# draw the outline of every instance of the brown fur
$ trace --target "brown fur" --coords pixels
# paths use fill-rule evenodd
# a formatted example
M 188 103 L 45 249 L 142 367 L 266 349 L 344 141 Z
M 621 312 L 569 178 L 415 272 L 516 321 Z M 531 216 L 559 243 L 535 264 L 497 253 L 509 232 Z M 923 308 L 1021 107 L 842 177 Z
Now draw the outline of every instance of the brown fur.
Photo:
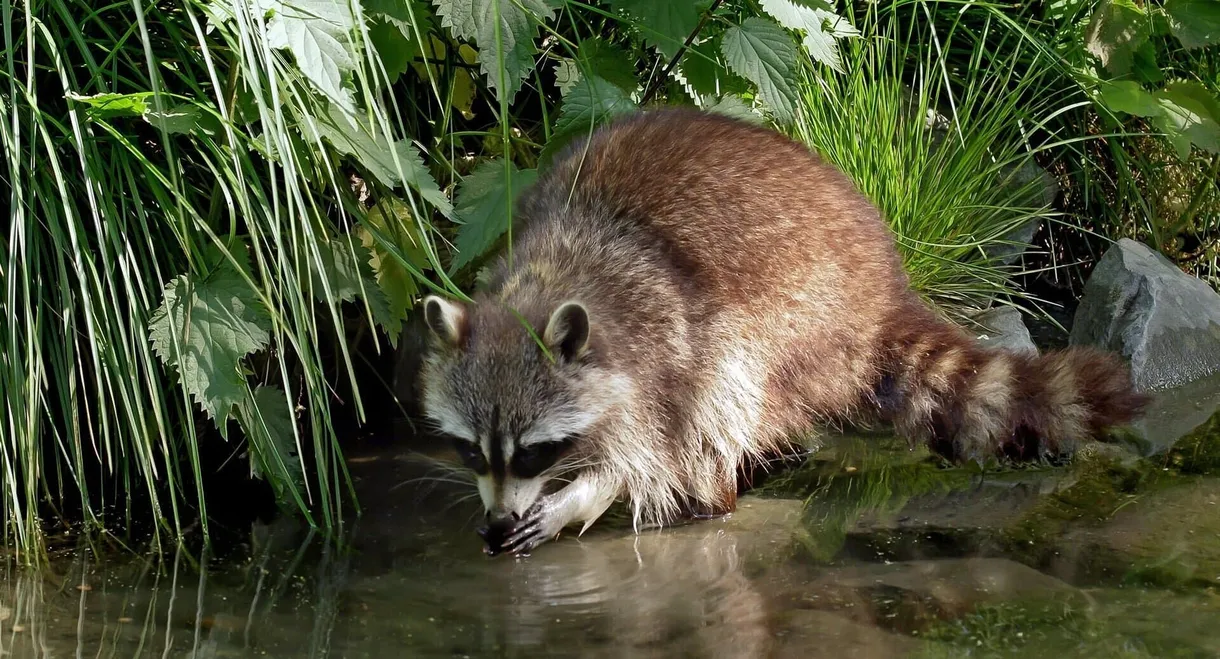
M 901 432 L 957 459 L 1007 452 L 1027 458 L 1135 418 L 1144 399 L 1132 391 L 1126 368 L 1115 357 L 1080 349 L 1033 358 L 984 350 L 964 332 L 930 312 L 910 289 L 893 238 L 878 212 L 844 175 L 799 144 L 767 129 L 693 110 L 669 109 L 644 112 L 617 121 L 564 152 L 519 202 L 512 268 L 502 261 L 487 291 L 461 313 L 461 347 L 443 351 L 425 366 L 421 388 L 453 403 L 466 418 L 487 418 L 490 398 L 515 415 L 503 432 L 522 432 L 545 411 L 547 396 L 599 386 L 591 381 L 575 386 L 583 367 L 623 376 L 630 386 L 612 388 L 622 397 L 587 436 L 581 460 L 601 466 L 613 488 L 636 499 L 637 513 L 659 523 L 679 512 L 729 512 L 736 504 L 736 472 L 749 461 L 787 449 L 790 437 L 821 421 L 876 414 L 893 421 Z M 587 307 L 593 328 L 581 357 L 548 365 L 509 309 L 516 309 L 542 334 L 554 309 L 571 299 Z

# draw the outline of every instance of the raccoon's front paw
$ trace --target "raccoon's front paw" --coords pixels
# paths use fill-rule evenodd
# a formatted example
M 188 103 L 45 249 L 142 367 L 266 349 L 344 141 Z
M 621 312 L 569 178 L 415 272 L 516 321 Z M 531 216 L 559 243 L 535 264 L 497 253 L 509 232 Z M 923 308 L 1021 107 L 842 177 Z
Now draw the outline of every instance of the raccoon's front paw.
M 501 544 L 502 551 L 511 552 L 516 555 L 528 555 L 532 549 L 557 537 L 566 524 L 558 500 L 552 496 L 540 499 L 527 513 Z

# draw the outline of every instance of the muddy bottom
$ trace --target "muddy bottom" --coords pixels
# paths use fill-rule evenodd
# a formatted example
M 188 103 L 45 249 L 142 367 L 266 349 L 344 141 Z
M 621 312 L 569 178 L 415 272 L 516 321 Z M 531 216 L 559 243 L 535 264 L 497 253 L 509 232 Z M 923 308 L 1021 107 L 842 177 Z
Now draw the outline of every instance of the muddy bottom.
M 350 461 L 365 512 L 338 538 L 326 539 L 286 520 L 253 529 L 246 544 L 219 560 L 166 550 L 158 557 L 83 549 L 39 572 L 0 567 L 0 657 L 874 657 L 1078 656 L 1083 657 L 1216 657 L 1220 650 L 1220 418 L 1194 405 L 1195 422 L 1177 439 L 1140 440 L 1089 449 L 1065 466 L 1038 465 L 1020 469 L 951 468 L 889 436 L 832 436 L 806 465 L 771 478 L 729 517 L 637 534 L 613 515 L 579 538 L 569 534 L 523 558 L 483 556 L 475 529 L 481 509 L 474 489 L 402 450 L 355 454 Z

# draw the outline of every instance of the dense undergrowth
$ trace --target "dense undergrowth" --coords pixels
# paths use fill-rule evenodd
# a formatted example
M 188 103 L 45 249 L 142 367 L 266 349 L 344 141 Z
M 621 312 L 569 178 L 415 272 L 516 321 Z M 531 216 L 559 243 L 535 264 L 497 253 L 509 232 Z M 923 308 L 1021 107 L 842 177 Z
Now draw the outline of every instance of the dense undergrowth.
M 1216 4 L 1201 0 L 1017 3 L 905 0 L 840 4 L 821 0 L 362 0 L 129 0 L 100 4 L 71 0 L 0 0 L 3 184 L 12 220 L 0 237 L 0 402 L 0 497 L 6 541 L 30 561 L 42 554 L 46 531 L 82 521 L 89 530 L 146 527 L 158 538 L 208 530 L 223 492 L 249 508 L 248 491 L 229 487 L 249 475 L 270 485 L 271 500 L 323 527 L 340 523 L 350 491 L 341 439 L 397 413 L 387 369 L 408 313 L 427 289 L 462 297 L 492 253 L 511 246 L 511 202 L 560 147 L 614 115 L 657 103 L 687 104 L 771 125 L 805 141 L 850 174 L 882 209 L 898 233 L 915 285 L 934 304 L 958 316 L 995 301 L 1035 301 L 1013 285 L 1015 274 L 1081 262 L 1108 237 L 1137 235 L 1215 283 L 1220 122 Z M 1016 260 L 1011 249 L 1038 229 L 1041 250 Z M 1052 171 L 1064 193 L 1056 196 L 1041 168 Z

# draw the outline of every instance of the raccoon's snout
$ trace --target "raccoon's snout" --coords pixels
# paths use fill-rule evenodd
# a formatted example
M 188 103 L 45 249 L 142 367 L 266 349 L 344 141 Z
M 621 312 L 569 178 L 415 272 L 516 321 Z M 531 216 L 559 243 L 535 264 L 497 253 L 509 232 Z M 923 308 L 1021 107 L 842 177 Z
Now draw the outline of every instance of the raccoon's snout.
M 487 547 L 485 551 L 490 555 L 495 555 L 501 551 L 503 542 L 515 529 L 521 518 L 515 511 L 509 514 L 495 516 L 489 511 L 486 516 L 487 524 L 476 531 Z

